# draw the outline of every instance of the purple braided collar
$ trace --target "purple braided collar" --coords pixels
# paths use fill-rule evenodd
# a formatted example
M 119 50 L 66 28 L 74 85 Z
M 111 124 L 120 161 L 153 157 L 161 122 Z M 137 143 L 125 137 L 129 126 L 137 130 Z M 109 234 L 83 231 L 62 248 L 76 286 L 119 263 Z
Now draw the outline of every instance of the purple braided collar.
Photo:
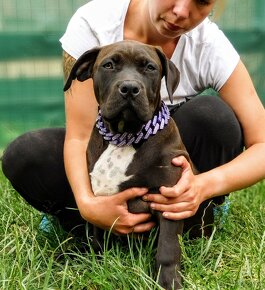
M 142 141 L 147 140 L 151 136 L 155 135 L 158 131 L 163 129 L 168 123 L 170 117 L 170 113 L 168 108 L 162 100 L 160 109 L 153 117 L 153 118 L 143 125 L 140 131 L 136 133 L 128 133 L 126 132 L 121 134 L 119 133 L 113 133 L 106 128 L 103 121 L 100 109 L 98 115 L 96 122 L 96 126 L 104 139 L 110 143 L 119 147 L 125 146 L 129 146 L 131 145 L 140 143 Z

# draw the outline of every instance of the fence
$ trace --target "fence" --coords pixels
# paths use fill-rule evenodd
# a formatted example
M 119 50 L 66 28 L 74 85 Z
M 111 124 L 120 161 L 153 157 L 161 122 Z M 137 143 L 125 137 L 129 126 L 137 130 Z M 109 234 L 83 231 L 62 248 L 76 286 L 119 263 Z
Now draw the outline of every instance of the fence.
M 64 31 L 71 16 L 76 9 L 88 1 L 84 0 L 0 0 L 0 148 L 2 148 L 17 135 L 28 130 L 43 127 L 64 126 L 64 111 L 62 87 L 63 83 L 61 57 L 61 48 L 58 40 Z M 217 21 L 241 55 L 250 72 L 261 99 L 265 102 L 265 0 L 228 0 L 225 10 Z

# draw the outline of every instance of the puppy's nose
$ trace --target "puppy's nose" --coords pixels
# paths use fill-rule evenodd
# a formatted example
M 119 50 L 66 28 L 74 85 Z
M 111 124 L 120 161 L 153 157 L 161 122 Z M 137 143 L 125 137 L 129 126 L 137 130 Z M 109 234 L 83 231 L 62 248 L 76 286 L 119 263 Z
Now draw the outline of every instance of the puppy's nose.
M 123 98 L 129 98 L 133 97 L 133 98 L 137 97 L 140 93 L 141 89 L 139 84 L 135 81 L 124 81 L 119 87 L 119 92 Z

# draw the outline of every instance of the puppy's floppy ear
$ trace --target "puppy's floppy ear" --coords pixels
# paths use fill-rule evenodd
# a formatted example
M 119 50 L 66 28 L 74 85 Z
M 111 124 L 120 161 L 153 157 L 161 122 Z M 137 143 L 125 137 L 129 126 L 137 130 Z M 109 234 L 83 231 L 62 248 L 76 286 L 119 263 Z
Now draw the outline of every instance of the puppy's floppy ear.
M 172 104 L 173 102 L 173 94 L 177 87 L 179 83 L 180 79 L 180 75 L 179 71 L 173 62 L 167 58 L 163 52 L 162 53 L 161 49 L 156 47 L 156 51 L 160 59 L 162 66 L 163 71 L 162 72 L 162 76 L 165 76 L 166 86 L 168 93 L 169 98 L 171 102 Z
M 97 47 L 87 51 L 79 57 L 73 66 L 66 82 L 64 86 L 64 91 L 67 91 L 70 87 L 73 80 L 76 79 L 82 82 L 92 77 L 92 75 L 93 67 L 99 52 L 100 52 L 100 49 L 101 48 Z

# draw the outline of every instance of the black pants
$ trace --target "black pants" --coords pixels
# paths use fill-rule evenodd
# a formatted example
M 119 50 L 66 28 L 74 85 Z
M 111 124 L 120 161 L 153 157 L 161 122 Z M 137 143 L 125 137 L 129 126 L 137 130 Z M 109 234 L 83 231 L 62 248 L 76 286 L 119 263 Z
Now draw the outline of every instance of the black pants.
M 5 175 L 10 181 L 16 191 L 29 203 L 38 210 L 57 216 L 65 229 L 70 230 L 71 228 L 80 224 L 84 226 L 85 222 L 80 216 L 79 212 L 68 208 L 76 208 L 76 203 L 65 173 L 63 157 L 63 147 L 65 135 L 65 129 L 61 128 L 54 128 L 52 129 L 44 129 L 27 133 L 19 137 L 10 144 L 6 149 L 2 158 L 2 168 Z M 183 141 L 192 160 L 199 171 L 204 172 L 226 163 L 234 158 L 242 152 L 243 148 L 243 139 L 240 125 L 232 110 L 220 98 L 209 96 L 200 96 L 189 101 L 175 110 L 172 110 L 172 115 L 179 129 Z M 223 197 L 218 197 L 214 201 L 219 204 L 223 201 Z

